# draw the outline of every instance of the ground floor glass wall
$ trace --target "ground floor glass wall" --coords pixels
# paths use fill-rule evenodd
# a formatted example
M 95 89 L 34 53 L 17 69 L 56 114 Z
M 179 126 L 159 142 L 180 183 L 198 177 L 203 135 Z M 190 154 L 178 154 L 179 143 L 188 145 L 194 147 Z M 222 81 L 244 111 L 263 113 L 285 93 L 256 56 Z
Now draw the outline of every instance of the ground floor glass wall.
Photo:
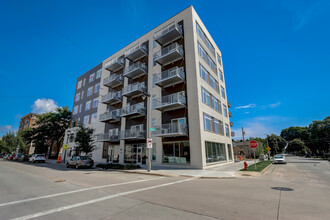
M 163 163 L 168 164 L 190 164 L 190 149 L 189 142 L 175 142 L 173 143 L 163 143 L 163 152 L 162 157 L 163 155 L 162 161 Z
M 206 162 L 209 163 L 224 161 L 226 161 L 226 153 L 225 144 L 219 143 L 205 141 L 205 148 Z
M 228 158 L 229 160 L 233 160 L 232 155 L 231 145 L 229 144 L 227 145 L 228 151 Z
M 136 144 L 128 145 L 129 144 L 125 145 L 125 150 L 124 163 L 142 164 L 146 164 L 146 148 L 145 144 Z

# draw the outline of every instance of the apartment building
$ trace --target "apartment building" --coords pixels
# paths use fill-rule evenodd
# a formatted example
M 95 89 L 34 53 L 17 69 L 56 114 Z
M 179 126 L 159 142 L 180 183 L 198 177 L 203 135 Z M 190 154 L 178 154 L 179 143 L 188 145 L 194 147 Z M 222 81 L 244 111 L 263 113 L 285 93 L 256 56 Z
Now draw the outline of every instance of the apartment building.
M 19 123 L 19 127 L 18 131 L 21 132 L 25 129 L 29 128 L 33 128 L 36 127 L 35 120 L 36 122 L 38 114 L 34 113 L 30 113 L 22 117 L 20 122 Z M 29 143 L 27 146 L 26 154 L 33 154 L 35 149 L 33 143 Z
M 62 154 L 62 159 L 69 158 L 75 154 L 75 149 L 76 145 L 74 141 L 75 135 L 77 131 L 80 124 L 84 124 L 85 126 L 93 128 L 97 132 L 103 132 L 105 125 L 99 121 L 97 111 L 99 103 L 99 99 L 100 87 L 102 72 L 102 62 L 96 66 L 77 78 L 74 98 L 72 110 L 72 119 L 71 128 L 66 130 L 64 141 L 64 144 L 69 144 L 69 149 L 66 153 L 66 155 Z M 95 142 L 96 150 L 92 154 L 92 156 L 95 161 L 102 162 L 102 158 L 103 142 Z
M 103 143 L 102 158 L 111 163 L 125 163 L 146 164 L 147 158 L 146 140 L 151 137 L 153 143 L 151 160 L 153 166 L 197 168 L 202 169 L 209 166 L 233 162 L 233 152 L 230 127 L 233 125 L 230 121 L 231 113 L 228 109 L 232 106 L 227 102 L 226 87 L 221 52 L 192 6 L 190 6 L 106 59 L 102 64 L 102 75 L 100 83 L 101 88 L 97 112 L 99 122 L 104 123 L 104 130 L 96 135 L 98 142 Z

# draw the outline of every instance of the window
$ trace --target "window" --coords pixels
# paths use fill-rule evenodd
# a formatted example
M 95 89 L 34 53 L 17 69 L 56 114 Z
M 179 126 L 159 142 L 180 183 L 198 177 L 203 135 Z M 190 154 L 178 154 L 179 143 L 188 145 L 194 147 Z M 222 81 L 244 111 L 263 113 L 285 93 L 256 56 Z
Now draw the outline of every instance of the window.
M 219 112 L 219 102 L 216 98 L 212 96 L 212 105 L 213 109 Z
M 218 134 L 220 134 L 219 120 L 215 119 L 214 120 L 214 132 Z
M 100 83 L 96 83 L 98 84 L 95 84 L 94 91 L 94 93 L 98 93 L 100 90 Z
M 228 124 L 225 124 L 225 128 L 226 136 L 229 137 L 229 128 Z
M 97 113 L 93 113 L 91 116 L 91 123 L 95 123 L 97 119 Z
M 90 100 L 86 102 L 85 107 L 85 111 L 92 109 L 91 108 L 91 100 Z
M 189 164 L 190 162 L 190 151 L 189 142 L 176 142 L 172 143 L 163 143 L 163 157 L 162 159 L 163 163 L 174 164 Z
M 152 127 L 155 127 L 157 125 L 156 122 L 156 118 L 152 118 Z
M 225 144 L 221 143 L 210 142 L 206 141 L 205 143 L 205 147 L 206 163 L 212 163 L 217 162 L 226 161 L 226 153 Z
M 83 99 L 84 95 L 84 91 L 82 91 L 81 94 L 81 99 Z
M 90 115 L 86 115 L 85 117 L 84 115 L 84 123 L 83 121 L 84 125 L 90 124 L 89 123 L 89 121 Z
M 80 106 L 75 106 L 73 110 L 73 115 L 77 114 L 78 112 L 78 107 Z
M 198 34 L 205 43 L 210 51 L 213 55 L 214 57 L 215 53 L 215 49 L 214 48 L 207 37 L 206 36 L 204 32 L 202 30 L 198 23 L 196 21 L 196 30 Z
M 221 94 L 223 98 L 226 98 L 225 93 L 225 91 L 223 87 L 221 85 Z
M 200 64 L 200 74 L 201 78 L 203 78 L 210 86 L 211 84 L 211 87 L 219 93 L 219 84 L 217 80 L 206 70 L 204 66 L 200 63 L 199 66 Z
M 87 97 L 93 94 L 93 86 L 92 86 L 88 88 L 87 93 Z
M 205 51 L 202 46 L 201 46 L 199 42 L 198 43 L 198 52 L 201 57 L 206 61 L 207 61 L 207 56 Z
M 200 64 L 199 63 L 200 67 L 200 74 L 201 78 L 205 80 L 207 82 L 209 82 L 208 77 L 209 74 L 205 68 Z
M 79 107 L 79 113 L 83 112 L 82 111 L 82 104 L 80 104 Z
M 210 68 L 216 72 L 216 68 L 215 64 L 212 59 L 208 56 L 208 63 L 209 67 L 212 67 Z
M 86 80 L 86 78 L 84 78 L 83 81 L 83 86 L 85 86 Z
M 100 78 L 102 73 L 102 69 L 101 69 L 97 71 L 96 75 L 96 79 Z
M 210 93 L 202 87 L 201 88 L 202 102 L 208 105 L 209 106 L 211 106 L 210 95 Z
M 77 84 L 77 89 L 80 89 L 82 85 L 82 80 L 80 80 Z
M 234 159 L 232 158 L 232 154 L 231 145 L 230 144 L 227 144 L 228 154 L 228 159 L 230 160 Z
M 220 65 L 221 67 L 222 65 L 222 63 L 221 58 L 219 54 L 217 54 L 217 60 Z
M 203 113 L 204 126 L 204 130 L 209 131 L 211 131 L 211 126 L 212 120 L 211 116 L 207 115 L 208 114 Z
M 96 99 L 93 99 L 93 108 L 99 107 L 98 106 L 98 98 L 94 98 Z
M 219 73 L 220 79 L 223 83 L 224 81 L 224 76 L 221 70 L 219 68 Z
M 224 135 L 224 126 L 222 121 L 219 121 L 220 133 L 222 135 Z
M 76 102 L 80 100 L 80 93 L 77 93 L 75 99 Z
M 93 82 L 94 80 L 95 73 L 94 73 L 90 75 L 89 78 L 89 83 Z
M 223 105 L 223 109 L 224 115 L 225 117 L 229 117 L 228 116 L 227 106 L 224 104 Z

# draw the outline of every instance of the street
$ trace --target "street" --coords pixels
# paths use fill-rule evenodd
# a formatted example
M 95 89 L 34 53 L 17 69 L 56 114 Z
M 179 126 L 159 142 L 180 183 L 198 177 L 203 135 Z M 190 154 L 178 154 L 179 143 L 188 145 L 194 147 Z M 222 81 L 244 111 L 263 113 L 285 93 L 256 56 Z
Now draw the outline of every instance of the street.
M 330 165 L 329 161 L 294 157 L 287 157 L 288 163 L 284 165 L 273 165 L 260 177 L 239 176 L 235 178 L 217 179 L 205 179 L 176 176 L 170 177 L 119 172 L 94 169 L 69 169 L 53 164 L 35 164 L 19 163 L 0 160 L 0 220 L 19 219 L 111 219 L 267 219 L 330 219 Z

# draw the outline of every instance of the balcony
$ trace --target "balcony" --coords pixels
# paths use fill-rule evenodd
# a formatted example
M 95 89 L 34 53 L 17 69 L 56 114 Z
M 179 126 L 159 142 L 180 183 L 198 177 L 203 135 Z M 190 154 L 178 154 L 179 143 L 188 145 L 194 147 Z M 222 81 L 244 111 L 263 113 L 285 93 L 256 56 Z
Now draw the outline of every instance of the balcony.
M 140 83 L 137 83 L 131 84 L 123 88 L 122 93 L 122 95 L 128 97 L 132 97 L 141 95 L 145 92 L 146 92 L 147 89 L 144 82 Z
M 144 130 L 139 130 L 131 129 L 127 129 L 129 130 L 121 131 L 120 139 L 125 140 L 141 140 L 146 139 L 146 131 Z
M 177 84 L 185 81 L 185 77 L 184 68 L 182 67 L 175 67 L 168 70 L 162 72 L 158 74 L 154 74 L 154 80 L 155 84 L 159 86 L 164 88 L 169 86 Z
M 154 37 L 154 40 L 158 42 L 159 44 L 163 46 L 178 39 L 182 37 L 182 26 L 179 25 L 174 22 L 157 32 L 156 33 Z
M 230 122 L 230 127 L 233 127 L 234 125 L 234 124 L 231 120 Z
M 147 55 L 148 51 L 148 49 L 146 45 L 144 44 L 140 45 L 137 45 L 133 47 L 127 51 L 125 53 L 125 57 L 129 59 L 134 62 L 135 61 Z
M 114 110 L 109 112 L 106 112 L 100 115 L 100 122 L 106 122 L 111 123 L 120 121 L 120 116 L 121 110 L 119 109 Z
M 146 108 L 144 107 L 144 103 L 140 103 L 129 106 L 125 106 L 127 107 L 121 109 L 121 116 L 124 117 L 134 118 L 144 116 L 146 115 Z
M 154 132 L 154 136 L 159 137 L 172 137 L 183 136 L 187 136 L 188 134 L 188 132 L 187 125 L 182 123 L 170 123 L 168 124 L 163 124 L 160 128 L 156 128 L 156 131 Z
M 105 134 L 100 134 L 96 135 L 96 140 L 99 142 L 119 142 L 119 135 L 117 134 L 111 134 L 110 136 L 110 133 L 103 133 Z
M 110 104 L 110 105 L 122 102 L 122 92 L 120 91 L 116 92 L 110 92 L 107 94 L 101 97 L 101 102 L 105 104 Z
M 232 117 L 232 112 L 229 111 L 229 117 Z
M 235 137 L 235 132 L 232 131 L 231 133 L 231 137 Z
M 124 69 L 123 75 L 126 77 L 131 78 L 136 78 L 146 74 L 147 72 L 147 67 L 144 63 L 138 62 L 131 65 Z
M 231 108 L 231 103 L 227 101 L 227 104 L 228 108 Z
M 183 47 L 176 43 L 174 43 L 162 49 L 154 54 L 154 61 L 164 66 L 168 64 L 172 63 L 181 59 L 183 59 L 184 54 Z
M 112 74 L 110 76 L 104 79 L 103 84 L 105 86 L 112 88 L 116 87 L 123 84 L 124 82 L 124 77 L 122 75 Z
M 153 100 L 153 108 L 160 111 L 164 112 L 177 109 L 184 108 L 186 107 L 186 100 L 185 93 L 183 92 L 178 92 L 180 93 L 176 93 L 158 98 L 154 99 Z
M 105 69 L 109 70 L 110 71 L 114 72 L 124 67 L 125 65 L 125 59 L 126 58 L 122 57 L 117 59 L 115 58 L 111 60 L 106 63 L 105 64 Z

